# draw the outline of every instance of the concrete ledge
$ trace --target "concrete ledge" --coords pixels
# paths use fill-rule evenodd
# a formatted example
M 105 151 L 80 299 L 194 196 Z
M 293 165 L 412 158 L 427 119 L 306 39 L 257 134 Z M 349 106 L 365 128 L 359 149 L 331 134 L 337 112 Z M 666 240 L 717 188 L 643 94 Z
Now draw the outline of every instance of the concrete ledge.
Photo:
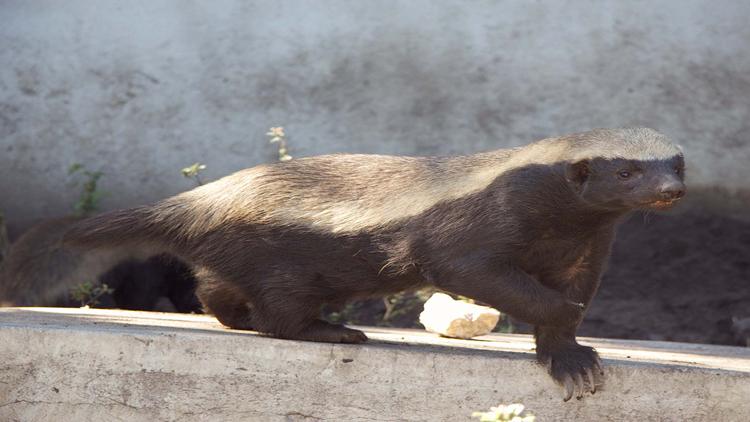
M 349 421 L 467 421 L 472 411 L 485 410 L 499 403 L 522 402 L 542 421 L 580 420 L 591 421 L 618 420 L 695 420 L 750 421 L 750 349 L 673 343 L 587 339 L 582 341 L 598 348 L 606 362 L 607 389 L 581 401 L 561 402 L 561 392 L 533 360 L 531 338 L 523 335 L 495 335 L 468 341 L 444 339 L 416 330 L 365 329 L 373 341 L 364 346 L 336 345 L 278 340 L 247 332 L 225 330 L 209 316 L 100 310 L 37 308 L 0 308 L 0 421 L 94 420 L 265 421 L 314 420 Z

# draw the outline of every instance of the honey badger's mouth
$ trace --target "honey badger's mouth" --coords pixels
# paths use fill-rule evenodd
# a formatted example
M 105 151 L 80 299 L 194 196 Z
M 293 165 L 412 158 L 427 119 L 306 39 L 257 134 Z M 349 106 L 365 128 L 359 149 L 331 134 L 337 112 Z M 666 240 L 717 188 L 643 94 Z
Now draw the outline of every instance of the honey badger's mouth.
M 656 200 L 644 202 L 640 204 L 641 207 L 659 210 L 668 209 L 674 206 L 675 203 L 679 201 L 679 197 L 674 199 L 665 200 L 667 199 Z

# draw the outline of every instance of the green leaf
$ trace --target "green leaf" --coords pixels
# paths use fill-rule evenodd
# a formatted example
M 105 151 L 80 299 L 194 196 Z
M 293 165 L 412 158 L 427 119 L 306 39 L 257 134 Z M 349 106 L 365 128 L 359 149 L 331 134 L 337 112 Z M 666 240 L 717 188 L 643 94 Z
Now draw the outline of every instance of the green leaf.
M 79 163 L 73 163 L 68 169 L 68 174 L 71 175 L 82 169 L 84 167 Z
M 196 162 L 190 166 L 186 167 L 181 170 L 181 172 L 184 177 L 191 178 L 197 176 L 202 170 L 206 169 L 206 165 Z

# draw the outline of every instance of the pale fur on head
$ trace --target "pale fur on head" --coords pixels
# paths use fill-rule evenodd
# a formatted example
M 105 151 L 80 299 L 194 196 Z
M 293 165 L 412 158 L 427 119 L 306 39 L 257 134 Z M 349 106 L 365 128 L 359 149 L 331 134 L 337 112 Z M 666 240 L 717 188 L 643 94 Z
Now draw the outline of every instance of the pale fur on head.
M 597 129 L 584 133 L 561 138 L 571 138 L 571 145 L 575 147 L 570 150 L 570 159 L 574 161 L 584 159 L 597 158 L 638 160 L 643 161 L 666 160 L 683 154 L 682 149 L 671 141 L 664 135 L 655 130 L 648 128 L 620 128 L 618 129 Z

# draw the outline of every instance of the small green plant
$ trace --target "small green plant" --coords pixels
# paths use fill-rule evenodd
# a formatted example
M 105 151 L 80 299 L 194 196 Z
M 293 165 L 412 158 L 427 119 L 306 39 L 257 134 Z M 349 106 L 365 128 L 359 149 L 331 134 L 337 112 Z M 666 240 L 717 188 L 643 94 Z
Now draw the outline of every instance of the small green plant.
M 290 161 L 293 157 L 288 154 L 288 148 L 286 135 L 284 131 L 284 127 L 271 127 L 266 135 L 270 137 L 269 143 L 278 143 L 278 157 L 279 161 Z M 185 178 L 189 178 L 195 181 L 196 185 L 200 186 L 204 184 L 204 182 L 200 175 L 201 172 L 206 169 L 206 165 L 199 162 L 197 162 L 189 166 L 181 169 L 181 173 Z
M 94 306 L 99 304 L 99 298 L 104 295 L 113 293 L 114 289 L 110 288 L 107 284 L 95 285 L 90 282 L 83 282 L 72 288 L 70 293 L 72 298 L 80 302 L 81 307 Z
M 490 412 L 476 412 L 472 413 L 472 418 L 479 418 L 480 422 L 535 422 L 535 416 L 529 413 L 523 414 L 525 407 L 523 404 L 517 403 L 507 405 L 499 405 L 496 407 L 491 407 Z
M 397 307 L 398 302 L 402 299 L 403 296 L 400 292 L 399 294 L 393 295 L 387 297 L 383 297 L 383 303 L 385 307 L 385 311 L 383 315 L 382 320 L 384 322 L 389 321 Z
M 279 126 L 280 127 L 271 127 L 266 135 L 270 137 L 269 143 L 278 143 L 278 159 L 283 162 L 291 160 L 293 157 L 288 154 L 287 143 L 287 139 L 284 130 L 284 128 Z
M 98 208 L 99 202 L 103 194 L 97 187 L 99 179 L 104 175 L 101 171 L 91 171 L 87 169 L 80 163 L 74 163 L 68 168 L 68 175 L 82 174 L 85 178 L 82 187 L 82 191 L 79 199 L 74 206 L 75 214 L 79 216 L 85 216 L 90 214 Z
M 196 162 L 190 166 L 186 167 L 181 170 L 182 175 L 187 178 L 191 178 L 195 181 L 198 186 L 203 185 L 203 181 L 200 176 L 200 172 L 206 169 L 206 165 Z

